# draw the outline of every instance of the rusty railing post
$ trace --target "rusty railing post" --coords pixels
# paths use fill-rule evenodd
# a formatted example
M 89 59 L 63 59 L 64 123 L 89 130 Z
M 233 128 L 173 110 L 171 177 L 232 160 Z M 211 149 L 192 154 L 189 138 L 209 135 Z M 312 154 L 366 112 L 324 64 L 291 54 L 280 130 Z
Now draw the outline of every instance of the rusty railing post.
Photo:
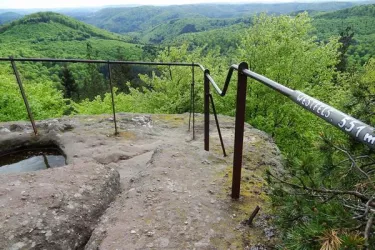
M 32 112 L 29 105 L 26 95 L 24 90 L 20 76 L 15 63 L 13 59 L 13 57 L 10 57 L 11 66 L 12 66 L 14 73 L 16 77 L 17 82 L 19 86 L 20 91 L 25 105 L 27 110 L 28 116 L 32 125 L 33 130 L 35 135 L 37 135 L 37 130 L 33 116 Z
M 190 102 L 190 106 L 189 123 L 189 131 L 190 133 L 191 123 L 191 116 L 194 116 L 192 117 L 193 127 L 193 140 L 195 140 L 195 79 L 194 62 L 192 62 L 192 81 L 191 85 Z
M 189 112 L 189 123 L 188 130 L 190 133 L 191 127 L 191 122 L 192 110 L 192 106 L 193 90 L 193 79 L 190 86 L 190 97 Z M 192 80 L 193 78 L 193 68 L 192 70 Z
M 243 145 L 244 126 L 245 118 L 246 97 L 247 83 L 247 76 L 243 72 L 244 69 L 248 69 L 248 63 L 242 62 L 238 68 L 237 94 L 236 110 L 235 131 L 234 153 L 233 164 L 232 192 L 231 196 L 234 199 L 238 199 L 240 195 L 241 173 L 242 167 Z
M 209 70 L 207 68 L 204 72 L 204 149 L 207 151 L 209 151 L 209 127 L 210 123 L 209 110 L 209 105 L 210 85 L 209 78 L 208 80 L 207 74 L 210 74 Z
M 111 73 L 111 66 L 109 62 L 109 60 L 107 64 L 109 76 L 109 81 L 111 96 L 112 102 L 112 106 L 113 116 L 115 128 L 115 135 L 119 134 L 118 133 L 117 125 L 116 114 L 115 105 L 113 89 Z
M 209 95 L 211 102 L 212 107 L 215 120 L 217 128 L 220 141 L 224 157 L 228 156 L 227 155 L 226 153 L 224 144 L 222 136 L 220 127 L 216 111 L 214 102 L 213 98 L 211 94 L 209 94 Z

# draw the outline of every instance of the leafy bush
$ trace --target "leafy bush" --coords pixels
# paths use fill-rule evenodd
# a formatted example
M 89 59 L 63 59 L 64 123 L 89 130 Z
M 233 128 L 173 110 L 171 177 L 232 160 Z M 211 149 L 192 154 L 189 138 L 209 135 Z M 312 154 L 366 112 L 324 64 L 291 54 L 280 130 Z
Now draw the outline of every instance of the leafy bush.
M 67 108 L 65 101 L 62 96 L 62 93 L 54 88 L 54 84 L 50 81 L 33 81 L 23 85 L 33 114 L 35 119 L 42 119 L 54 117 L 61 117 Z M 0 121 L 28 120 L 28 116 L 26 110 L 18 85 L 14 76 L 10 74 L 9 70 L 5 68 L 0 68 Z

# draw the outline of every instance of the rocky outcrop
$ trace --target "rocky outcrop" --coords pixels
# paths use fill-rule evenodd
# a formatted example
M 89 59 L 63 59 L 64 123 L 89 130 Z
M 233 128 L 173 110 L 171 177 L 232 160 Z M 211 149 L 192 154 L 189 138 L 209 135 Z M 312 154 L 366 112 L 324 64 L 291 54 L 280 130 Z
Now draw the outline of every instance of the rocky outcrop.
M 120 187 L 119 175 L 116 170 L 99 165 L 91 164 L 84 165 L 72 165 L 64 167 L 28 173 L 0 175 L 0 212 L 2 219 L 0 230 L 0 249 L 79 249 L 86 244 L 100 217 L 117 195 Z
M 0 123 L 0 156 L 2 150 L 8 150 L 24 144 L 31 145 L 53 144 L 59 146 L 67 157 L 68 166 L 28 173 L 0 175 L 0 215 L 4 222 L 0 227 L 0 249 L 190 249 L 251 249 L 255 247 L 266 249 L 274 244 L 275 236 L 271 217 L 268 212 L 267 185 L 263 178 L 264 169 L 282 170 L 280 151 L 268 135 L 245 124 L 244 151 L 241 190 L 241 198 L 236 202 L 230 198 L 234 132 L 234 118 L 219 115 L 222 134 L 228 157 L 223 157 L 214 119 L 211 119 L 210 153 L 203 150 L 203 115 L 196 115 L 196 139 L 192 140 L 192 131 L 188 131 L 189 115 L 165 115 L 117 114 L 119 134 L 114 136 L 113 120 L 110 115 L 90 116 L 77 116 L 37 122 L 40 135 L 34 136 L 30 125 L 26 123 Z M 262 207 L 251 228 L 243 224 L 257 205 Z

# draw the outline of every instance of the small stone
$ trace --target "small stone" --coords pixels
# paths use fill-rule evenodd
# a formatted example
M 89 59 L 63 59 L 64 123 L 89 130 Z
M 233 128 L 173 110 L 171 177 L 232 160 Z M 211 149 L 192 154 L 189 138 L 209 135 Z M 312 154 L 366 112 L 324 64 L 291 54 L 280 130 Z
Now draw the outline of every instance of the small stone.
M 185 225 L 188 225 L 188 221 L 185 221 Z
M 45 234 L 46 237 L 48 237 L 52 236 L 52 231 L 50 230 L 48 230 Z
M 0 128 L 0 133 L 10 133 L 11 131 L 10 130 L 6 128 L 2 128 L 1 130 Z
M 60 126 L 60 131 L 64 132 L 65 131 L 69 131 L 74 129 L 74 126 L 71 124 L 63 124 L 61 128 Z
M 131 234 L 136 234 L 136 231 L 135 230 L 131 230 Z
M 9 131 L 15 131 L 19 132 L 24 130 L 24 126 L 16 124 L 11 124 L 9 129 L 11 130 Z
M 149 237 L 153 237 L 155 233 L 156 232 L 150 231 L 149 231 L 145 234 Z
M 211 162 L 207 160 L 205 160 L 200 163 L 204 164 L 208 165 L 212 163 Z
M 207 191 L 211 194 L 214 194 L 214 191 L 211 190 Z

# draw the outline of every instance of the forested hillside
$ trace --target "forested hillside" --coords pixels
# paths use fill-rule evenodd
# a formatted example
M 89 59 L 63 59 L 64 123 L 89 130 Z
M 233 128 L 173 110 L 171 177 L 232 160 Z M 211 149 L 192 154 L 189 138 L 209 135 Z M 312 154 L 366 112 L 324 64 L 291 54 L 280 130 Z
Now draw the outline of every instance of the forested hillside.
M 316 35 L 321 39 L 327 41 L 330 37 L 340 35 L 345 41 L 346 45 L 352 45 L 348 48 L 349 63 L 353 64 L 357 62 L 363 65 L 365 63 L 375 54 L 375 4 L 370 5 L 364 5 L 329 13 L 318 15 L 314 17 L 314 25 L 317 30 Z
M 168 8 L 142 7 L 143 13 L 136 19 L 135 8 L 102 10 L 95 15 L 101 27 L 118 32 L 130 32 L 132 38 L 96 28 L 59 14 L 51 13 L 37 13 L 0 27 L 0 55 L 22 57 L 90 58 L 171 62 L 198 62 L 208 68 L 220 87 L 225 80 L 229 64 L 247 61 L 251 69 L 293 89 L 297 89 L 317 98 L 367 123 L 374 125 L 375 65 L 373 43 L 374 37 L 374 5 L 361 6 L 329 13 L 315 13 L 311 18 L 306 12 L 290 15 L 249 14 L 251 10 L 239 14 L 228 7 L 219 9 L 214 16 L 205 16 L 205 6 L 192 13 L 174 6 Z M 272 203 L 273 219 L 280 232 L 280 249 L 365 249 L 372 250 L 375 245 L 374 227 L 375 157 L 374 152 L 350 138 L 340 131 L 299 107 L 286 98 L 258 83 L 249 80 L 246 111 L 246 122 L 270 134 L 280 148 L 285 159 L 285 171 L 281 176 L 274 172 L 272 162 L 264 177 L 269 183 L 268 193 Z M 108 65 L 32 63 L 17 63 L 30 101 L 30 105 L 37 119 L 74 114 L 94 114 L 111 113 L 111 98 L 108 87 Z M 114 87 L 117 112 L 170 113 L 183 113 L 190 111 L 191 68 L 172 67 L 142 68 L 132 68 L 128 66 L 112 66 L 111 70 Z M 28 119 L 9 63 L 0 63 L 0 121 Z M 214 96 L 217 111 L 222 114 L 234 116 L 235 112 L 236 92 L 234 79 L 225 98 Z M 203 112 L 203 74 L 197 68 L 195 72 L 196 90 L 196 112 Z M 136 40 L 157 42 L 157 46 L 133 44 Z M 290 6 L 280 4 L 275 6 L 281 13 Z M 344 119 L 340 125 L 344 126 L 351 121 Z M 149 32 L 133 34 L 140 30 Z
M 2 45 L 0 48 L 0 56 L 6 56 L 15 55 L 27 57 L 37 56 L 42 57 L 60 57 L 69 58 L 76 57 L 81 58 L 86 55 L 86 47 L 87 43 L 91 43 L 94 47 L 96 56 L 103 58 L 114 58 L 116 54 L 116 48 L 125 49 L 129 58 L 139 58 L 140 52 L 134 45 L 127 43 L 131 38 L 123 36 L 105 31 L 56 13 L 48 12 L 43 12 L 30 15 L 6 25 L 0 26 L 0 38 Z
M 341 41 L 344 45 L 342 49 L 345 55 L 347 67 L 356 67 L 364 64 L 375 54 L 375 21 L 374 4 L 364 5 L 327 13 L 314 11 L 312 18 L 312 23 L 315 28 L 311 34 L 316 36 L 319 41 L 326 42 L 333 37 L 340 37 Z M 197 18 L 184 18 L 170 21 L 164 24 L 159 25 L 140 34 L 131 34 L 141 42 L 159 44 L 163 43 L 168 44 L 182 44 L 188 42 L 190 46 L 206 46 L 213 47 L 218 46 L 223 49 L 223 53 L 229 54 L 232 48 L 239 42 L 233 34 L 246 30 L 248 26 L 252 24 L 252 15 L 247 18 L 227 19 Z M 294 17 L 298 13 L 293 13 Z
M 204 32 L 205 35 L 207 31 L 219 29 L 226 27 L 232 28 L 235 24 L 247 24 L 251 23 L 250 18 L 235 18 L 221 19 L 211 18 L 199 17 L 197 18 L 191 18 L 175 19 L 159 25 L 155 27 L 149 29 L 139 34 L 132 34 L 136 39 L 143 43 L 159 44 L 164 43 L 175 43 L 175 41 L 178 41 L 179 37 L 184 34 L 188 34 L 200 32 Z
M 11 56 L 18 57 L 84 58 L 90 59 L 135 60 L 140 60 L 142 56 L 142 47 L 127 42 L 128 37 L 108 32 L 80 22 L 60 14 L 49 12 L 43 12 L 30 15 L 9 24 L 0 26 L 0 57 L 7 57 Z M 35 115 L 39 119 L 55 115 L 61 115 L 69 109 L 62 97 L 79 98 L 93 98 L 98 94 L 103 92 L 107 87 L 105 78 L 98 71 L 100 67 L 93 65 L 74 64 L 70 65 L 41 63 L 24 63 L 19 65 L 19 69 L 26 83 L 26 87 L 29 92 Z M 0 108 L 1 106 L 0 120 L 23 119 L 25 113 L 22 106 L 22 101 L 14 84 L 14 78 L 8 64 L 2 63 L 0 67 L 1 75 Z M 74 83 L 65 90 L 62 80 L 68 81 L 74 78 Z M 105 71 L 107 67 L 101 66 Z M 65 91 L 63 95 L 60 90 Z
M 287 14 L 296 11 L 305 10 L 328 11 L 336 10 L 350 7 L 356 4 L 351 2 L 327 2 L 323 4 L 319 3 L 294 3 L 272 4 L 236 4 L 232 5 L 224 4 L 211 4 L 189 5 L 159 6 L 143 6 L 131 8 L 107 8 L 99 11 L 88 17 L 80 19 L 83 21 L 113 32 L 120 33 L 138 32 L 148 30 L 157 26 L 173 20 L 188 18 L 234 18 L 248 17 L 255 14 L 264 12 L 272 14 Z

